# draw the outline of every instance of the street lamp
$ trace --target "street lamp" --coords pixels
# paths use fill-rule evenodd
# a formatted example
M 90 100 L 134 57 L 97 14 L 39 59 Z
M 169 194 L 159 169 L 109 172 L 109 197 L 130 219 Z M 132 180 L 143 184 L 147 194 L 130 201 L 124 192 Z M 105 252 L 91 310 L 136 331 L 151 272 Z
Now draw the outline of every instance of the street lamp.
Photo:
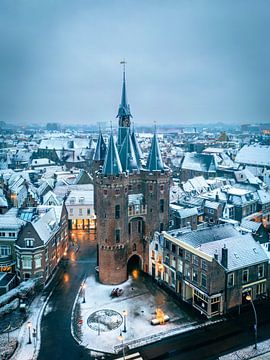
M 246 297 L 246 300 L 250 301 L 254 312 L 255 321 L 254 328 L 254 336 L 255 340 L 254 349 L 257 349 L 257 315 L 255 307 L 253 302 L 252 297 L 249 293 Z
M 123 332 L 127 332 L 126 323 L 126 321 L 128 313 L 125 309 L 122 314 L 123 314 L 124 320 L 124 327 Z
M 123 337 L 122 332 L 121 330 L 119 337 L 118 335 L 118 340 L 121 341 L 122 345 L 123 359 L 123 360 L 127 359 L 125 358 L 124 345 L 124 335 Z
M 82 285 L 83 297 L 83 301 L 81 302 L 85 303 L 86 302 L 85 295 L 86 284 L 85 283 Z
M 31 328 L 32 324 L 31 321 L 27 321 L 29 322 L 27 324 L 29 337 L 28 344 L 31 344 L 32 343 L 31 338 Z

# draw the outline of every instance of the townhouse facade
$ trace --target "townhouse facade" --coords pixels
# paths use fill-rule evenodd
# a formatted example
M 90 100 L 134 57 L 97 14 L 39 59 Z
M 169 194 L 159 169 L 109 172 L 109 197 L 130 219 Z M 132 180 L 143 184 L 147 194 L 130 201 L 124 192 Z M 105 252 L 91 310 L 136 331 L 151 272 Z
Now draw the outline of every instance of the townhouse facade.
M 20 233 L 16 242 L 15 249 L 17 262 L 16 267 L 17 277 L 21 282 L 30 278 L 39 278 L 41 284 L 44 284 L 50 277 L 53 273 L 62 257 L 66 254 L 68 247 L 68 224 L 67 211 L 65 206 L 55 206 L 51 207 L 38 207 L 38 213 L 37 217 L 33 219 L 25 225 Z
M 150 275 L 174 292 L 178 298 L 188 303 L 209 318 L 223 314 L 245 303 L 247 295 L 251 295 L 254 300 L 267 293 L 269 286 L 269 279 L 268 258 L 261 245 L 254 240 L 251 234 L 241 235 L 231 224 L 223 224 L 200 230 L 192 231 L 173 230 L 160 234 L 156 233 L 150 247 L 149 260 L 151 264 Z

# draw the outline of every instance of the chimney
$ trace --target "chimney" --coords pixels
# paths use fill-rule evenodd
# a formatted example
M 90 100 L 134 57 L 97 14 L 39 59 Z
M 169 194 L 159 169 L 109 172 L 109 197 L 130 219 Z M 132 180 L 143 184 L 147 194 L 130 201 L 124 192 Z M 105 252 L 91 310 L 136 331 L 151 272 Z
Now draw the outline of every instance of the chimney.
M 218 191 L 215 196 L 215 201 L 218 202 L 219 202 L 219 196 Z
M 222 254 L 221 263 L 226 269 L 228 266 L 228 248 L 227 250 L 225 243 L 224 246 L 222 249 Z
M 218 255 L 217 250 L 215 250 L 214 257 L 217 262 L 218 260 Z

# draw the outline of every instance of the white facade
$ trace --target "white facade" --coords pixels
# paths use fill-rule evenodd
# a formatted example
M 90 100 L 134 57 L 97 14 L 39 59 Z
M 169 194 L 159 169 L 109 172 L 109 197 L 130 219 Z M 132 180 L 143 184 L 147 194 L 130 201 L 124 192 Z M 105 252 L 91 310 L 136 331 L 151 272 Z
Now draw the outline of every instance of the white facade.
M 68 212 L 69 228 L 75 230 L 86 230 L 95 228 L 95 222 L 96 216 L 94 210 L 94 202 L 93 185 L 89 185 L 89 190 L 72 190 L 68 196 L 65 203 Z

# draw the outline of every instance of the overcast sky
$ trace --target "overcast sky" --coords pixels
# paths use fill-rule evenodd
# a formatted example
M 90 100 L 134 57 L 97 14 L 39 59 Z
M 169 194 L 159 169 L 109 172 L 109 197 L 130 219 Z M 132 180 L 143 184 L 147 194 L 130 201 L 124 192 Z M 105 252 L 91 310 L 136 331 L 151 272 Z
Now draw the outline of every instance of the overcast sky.
M 240 123 L 247 122 L 270 122 L 270 1 L 265 0 L 193 0 L 132 1 L 108 0 L 0 0 L 0 121 L 26 123 L 45 123 L 51 121 L 70 124 L 83 123 L 88 124 L 112 120 L 114 125 L 120 99 L 122 75 L 120 60 L 125 57 L 127 63 L 127 94 L 135 124 L 172 123 L 180 124 L 222 122 Z

